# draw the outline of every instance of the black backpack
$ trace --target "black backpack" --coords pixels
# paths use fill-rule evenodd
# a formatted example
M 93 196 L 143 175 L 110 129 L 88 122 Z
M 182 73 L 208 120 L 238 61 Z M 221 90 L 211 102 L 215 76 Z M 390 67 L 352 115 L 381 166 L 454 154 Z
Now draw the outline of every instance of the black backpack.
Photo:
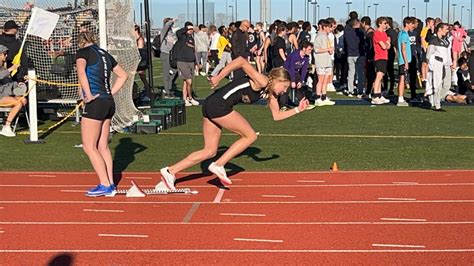
M 175 43 L 170 51 L 169 56 L 169 63 L 171 68 L 173 69 L 177 69 L 177 59 L 180 48 L 182 45 L 183 41 L 181 40 L 180 40 Z
M 158 34 L 153 40 L 152 45 L 153 53 L 155 57 L 160 58 L 161 50 L 161 34 Z

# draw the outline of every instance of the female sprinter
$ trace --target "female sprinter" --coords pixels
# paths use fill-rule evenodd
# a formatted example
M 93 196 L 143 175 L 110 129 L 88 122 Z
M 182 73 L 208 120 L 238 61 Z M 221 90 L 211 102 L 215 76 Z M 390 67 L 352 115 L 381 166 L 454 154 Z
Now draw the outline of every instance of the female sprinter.
M 76 58 L 77 70 L 79 82 L 82 89 L 80 93 L 83 98 L 85 105 L 81 125 L 81 132 L 83 148 L 90 160 L 95 171 L 99 178 L 100 184 L 86 193 L 86 196 L 115 196 L 115 186 L 113 182 L 113 174 L 112 157 L 108 145 L 108 140 L 110 124 L 115 111 L 115 104 L 112 95 L 121 89 L 127 79 L 127 74 L 111 55 L 96 45 L 93 33 L 89 32 L 83 32 L 78 35 L 79 48 Z M 110 87 L 112 71 L 116 74 L 117 78 L 112 87 Z
M 161 168 L 161 179 L 169 189 L 174 190 L 175 176 L 178 173 L 207 159 L 213 158 L 216 154 L 218 148 L 222 127 L 241 136 L 240 139 L 233 143 L 225 153 L 216 161 L 210 164 L 208 169 L 220 179 L 222 183 L 228 185 L 233 184 L 227 176 L 224 167 L 226 163 L 245 150 L 257 139 L 257 135 L 247 120 L 237 111 L 233 110 L 233 106 L 239 103 L 253 103 L 262 98 L 266 98 L 274 120 L 276 121 L 285 119 L 305 110 L 309 103 L 304 98 L 299 102 L 299 106 L 291 110 L 280 111 L 277 97 L 286 92 L 290 84 L 290 76 L 284 68 L 273 69 L 267 76 L 261 74 L 251 66 L 247 60 L 242 57 L 238 57 L 229 64 L 216 76 L 209 80 L 212 86 L 216 87 L 223 78 L 241 67 L 247 76 L 237 79 L 218 89 L 206 99 L 202 107 L 203 117 L 203 126 L 204 148 L 190 154 L 185 158 L 172 166 Z

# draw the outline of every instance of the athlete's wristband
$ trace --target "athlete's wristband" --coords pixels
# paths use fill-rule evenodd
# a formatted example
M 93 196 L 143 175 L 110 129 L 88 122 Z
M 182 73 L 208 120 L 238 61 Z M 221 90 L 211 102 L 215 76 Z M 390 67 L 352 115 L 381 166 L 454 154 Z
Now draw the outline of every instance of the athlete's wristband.
M 300 113 L 301 111 L 300 112 L 299 107 L 295 107 L 294 109 L 296 114 Z

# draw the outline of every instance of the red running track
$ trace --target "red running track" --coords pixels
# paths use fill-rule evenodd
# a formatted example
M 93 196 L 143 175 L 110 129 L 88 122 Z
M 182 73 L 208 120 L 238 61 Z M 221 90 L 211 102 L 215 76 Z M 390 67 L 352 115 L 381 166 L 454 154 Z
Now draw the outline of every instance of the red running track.
M 62 264 L 217 264 L 221 265 L 254 264 L 403 264 L 473 265 L 474 259 L 474 171 L 395 171 L 391 172 L 294 172 L 288 173 L 246 172 L 233 175 L 234 185 L 225 190 L 215 186 L 214 176 L 182 175 L 177 187 L 189 187 L 199 191 L 199 195 L 163 195 L 144 198 L 128 198 L 121 196 L 110 198 L 87 198 L 82 194 L 97 181 L 92 173 L 54 173 L 0 172 L 0 264 L 8 265 L 57 263 Z M 120 187 L 127 188 L 132 178 L 143 187 L 153 187 L 159 180 L 157 173 L 128 173 L 123 176 Z

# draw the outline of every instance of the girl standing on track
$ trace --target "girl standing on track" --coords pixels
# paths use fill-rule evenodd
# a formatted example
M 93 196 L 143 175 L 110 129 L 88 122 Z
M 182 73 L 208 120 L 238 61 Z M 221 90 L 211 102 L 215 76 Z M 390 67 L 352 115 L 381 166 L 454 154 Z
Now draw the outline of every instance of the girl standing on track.
M 247 120 L 239 113 L 233 110 L 233 106 L 239 103 L 253 103 L 262 98 L 266 99 L 274 120 L 278 121 L 288 118 L 305 110 L 309 101 L 303 98 L 299 103 L 298 107 L 282 112 L 279 107 L 277 97 L 286 92 L 290 84 L 290 77 L 288 72 L 283 68 L 274 69 L 266 76 L 260 73 L 252 67 L 246 59 L 238 57 L 227 66 L 216 76 L 210 79 L 211 86 L 216 87 L 223 78 L 233 71 L 242 68 L 247 76 L 235 80 L 218 89 L 206 99 L 202 107 L 203 121 L 204 148 L 191 154 L 176 164 L 161 169 L 161 179 L 169 189 L 174 190 L 175 175 L 180 172 L 203 161 L 215 157 L 223 128 L 240 135 L 240 139 L 233 143 L 227 151 L 216 161 L 211 163 L 208 169 L 218 177 L 223 184 L 232 185 L 231 180 L 227 177 L 224 165 L 245 150 L 257 139 L 257 135 Z
M 95 43 L 95 36 L 90 32 L 83 32 L 78 35 L 79 49 L 76 56 L 77 72 L 81 89 L 79 93 L 83 99 L 85 104 L 81 123 L 81 133 L 83 148 L 90 160 L 95 171 L 99 178 L 100 184 L 86 193 L 86 196 L 96 197 L 99 196 L 115 196 L 115 186 L 113 180 L 113 164 L 111 153 L 108 146 L 108 139 L 111 120 L 115 112 L 115 104 L 112 95 L 119 91 L 127 79 L 128 75 L 112 56 L 104 50 L 98 47 Z M 116 81 L 112 87 L 110 86 L 112 70 L 117 76 Z

